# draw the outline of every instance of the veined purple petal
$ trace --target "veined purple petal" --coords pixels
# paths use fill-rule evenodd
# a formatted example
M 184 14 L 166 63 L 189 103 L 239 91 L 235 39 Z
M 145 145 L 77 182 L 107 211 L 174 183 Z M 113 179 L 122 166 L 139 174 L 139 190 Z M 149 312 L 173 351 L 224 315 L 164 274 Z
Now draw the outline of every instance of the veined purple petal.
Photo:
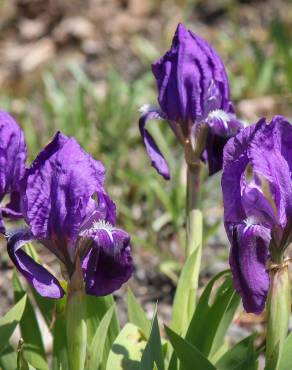
M 116 222 L 116 205 L 108 195 L 104 193 L 96 193 L 96 198 L 94 203 L 93 208 L 91 208 L 92 204 L 90 202 L 90 210 L 87 210 L 88 217 L 84 221 L 80 229 L 80 233 L 85 230 L 91 229 L 93 227 L 94 223 L 98 222 L 102 220 L 114 226 Z
M 227 225 L 227 228 L 231 245 L 231 251 L 229 260 L 234 279 L 235 288 L 242 297 L 244 307 L 247 312 L 259 314 L 264 308 L 269 287 L 269 274 L 266 268 L 266 265 L 269 253 L 268 249 L 271 237 L 270 230 L 260 225 L 236 224 L 238 225 Z
M 208 133 L 206 144 L 206 149 L 203 155 L 202 159 L 206 162 L 208 162 L 209 170 L 209 176 L 221 170 L 223 165 L 223 151 L 224 147 L 229 139 L 234 136 L 242 129 L 242 125 L 240 121 L 236 117 L 234 113 L 229 113 L 219 109 L 210 112 L 207 117 L 206 122 L 209 128 Z
M 291 146 L 287 141 L 287 138 L 292 138 L 292 125 L 285 121 L 283 117 L 275 116 L 269 125 L 263 120 L 253 140 L 250 144 L 248 152 L 253 170 L 257 175 L 262 177 L 267 180 L 270 186 L 270 191 L 277 208 L 277 219 L 279 224 L 283 229 L 287 224 L 287 219 L 292 217 L 292 187 L 291 168 L 289 164 L 291 165 L 291 159 L 288 155 L 292 153 Z
M 56 298 L 60 298 L 65 294 L 60 284 L 56 278 L 43 267 L 37 263 L 22 250 L 21 251 L 21 247 L 35 239 L 34 237 L 29 229 L 24 229 L 19 231 L 8 237 L 7 247 L 9 256 L 15 265 L 18 270 L 26 279 L 36 290 L 40 295 L 44 297 Z
M 130 244 L 130 237 L 125 231 L 116 228 L 107 222 L 102 220 L 97 222 L 96 222 L 92 229 L 88 231 L 84 237 L 86 238 L 86 243 L 91 242 L 91 247 L 87 255 L 83 261 L 83 268 L 86 285 L 86 293 L 99 296 L 107 295 L 120 288 L 122 284 L 126 282 L 131 276 L 133 272 L 133 267 Z
M 149 111 L 141 116 L 139 122 L 139 126 L 140 132 L 142 137 L 148 154 L 151 160 L 152 166 L 156 169 L 158 173 L 166 179 L 170 179 L 170 172 L 166 161 L 161 152 L 157 146 L 153 138 L 147 130 L 146 125 L 147 121 L 154 119 L 160 119 L 161 117 L 157 111 L 153 110 L 154 111 Z
M 246 217 L 245 211 L 242 204 L 242 195 L 241 191 L 244 172 L 249 162 L 249 158 L 247 153 L 248 147 L 255 134 L 263 121 L 262 119 L 258 124 L 247 127 L 239 132 L 235 137 L 231 138 L 225 146 L 223 154 L 223 166 L 222 185 L 224 209 L 224 218 L 226 223 L 241 223 Z
M 254 181 L 242 184 L 242 204 L 247 218 L 250 218 L 256 221 L 256 223 L 261 224 L 271 229 L 272 229 L 276 222 L 274 211 L 271 205 L 265 196 L 260 186 Z
M 0 111 L 0 188 L 0 202 L 6 194 L 11 194 L 11 200 L 5 207 L 0 209 L 0 214 L 1 222 L 0 232 L 5 234 L 5 228 L 1 217 L 9 217 L 13 219 L 23 217 L 20 211 L 19 196 L 18 192 L 19 190 L 19 184 L 24 174 L 26 157 L 26 147 L 23 132 L 16 122 L 13 117 L 4 111 Z
M 171 48 L 166 54 L 152 65 L 152 70 L 157 82 L 157 86 L 159 93 L 158 100 L 161 108 L 169 120 L 184 123 L 199 121 L 205 118 L 210 110 L 219 109 L 227 109 L 229 102 L 229 85 L 224 66 L 221 60 L 213 48 L 204 40 L 185 28 L 183 24 L 179 24 L 174 37 Z
M 15 191 L 10 194 L 10 202 L 3 207 L 1 209 L 2 214 L 4 217 L 8 217 L 11 219 L 18 219 L 23 217 L 20 207 L 21 200 L 20 199 L 20 193 Z
M 26 173 L 26 175 L 22 183 L 22 200 L 23 212 L 27 222 L 30 226 L 34 236 L 39 239 L 47 239 L 55 242 L 60 246 L 66 247 L 69 242 L 73 245 L 84 220 L 90 215 L 86 212 L 93 209 L 94 201 L 91 197 L 95 192 L 104 193 L 103 187 L 105 175 L 105 169 L 101 162 L 96 161 L 87 153 L 82 149 L 74 138 L 69 138 L 58 132 L 50 144 L 40 153 Z
M 222 110 L 217 109 L 210 112 L 207 117 L 206 122 L 208 124 L 209 130 L 212 134 L 227 138 L 229 138 L 236 135 L 243 127 L 240 121 L 236 117 L 234 113 L 229 113 Z
M 0 198 L 2 199 L 5 194 L 13 191 L 17 191 L 19 187 L 19 182 L 24 175 L 26 156 L 26 147 L 23 132 L 12 116 L 5 112 L 0 111 L 0 168 L 1 168 L 0 175 Z

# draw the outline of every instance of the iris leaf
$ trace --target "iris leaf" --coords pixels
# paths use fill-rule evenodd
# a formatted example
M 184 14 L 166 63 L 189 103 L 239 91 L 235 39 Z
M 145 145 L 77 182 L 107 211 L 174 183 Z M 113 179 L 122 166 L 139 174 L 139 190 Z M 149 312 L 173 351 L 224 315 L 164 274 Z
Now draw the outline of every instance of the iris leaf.
M 186 340 L 181 337 L 169 328 L 165 326 L 166 333 L 173 347 L 176 354 L 184 368 L 184 370 L 194 370 L 194 368 L 202 370 L 214 370 L 216 369 L 208 359 L 204 357 L 204 355 L 193 345 Z
M 180 333 L 184 333 L 187 327 L 189 320 L 193 313 L 194 305 L 195 301 L 196 289 L 192 284 L 193 278 L 196 273 L 197 261 L 197 255 L 199 252 L 199 248 L 190 254 L 182 270 L 178 283 L 174 300 L 173 307 L 171 326 L 173 330 Z
M 8 344 L 9 339 L 13 333 L 17 325 L 21 319 L 26 305 L 27 297 L 25 296 L 21 298 L 19 302 L 12 307 L 5 316 L 0 319 L 0 354 Z
M 200 350 L 207 357 L 212 356 L 219 349 L 223 342 L 225 334 L 232 320 L 240 301 L 239 295 L 235 292 L 229 270 L 218 273 L 210 282 L 209 282 L 202 295 L 199 301 L 188 329 L 186 336 L 186 340 Z M 216 292 L 215 296 L 211 298 L 214 285 L 222 278 L 224 278 L 223 282 Z
M 155 313 L 152 324 L 150 335 L 144 351 L 142 356 L 140 368 L 142 370 L 146 370 L 153 369 L 156 364 L 157 370 L 164 370 L 164 360 L 163 356 L 162 349 L 160 334 L 157 317 L 157 312 Z
M 8 345 L 2 352 L 0 358 L 0 368 L 4 370 L 16 370 L 17 368 L 17 356 L 16 352 L 12 346 Z
M 284 345 L 281 358 L 280 360 L 280 364 L 279 369 L 284 370 L 288 370 L 292 369 L 292 350 L 291 352 L 292 344 L 292 332 L 291 332 L 286 339 L 284 343 Z
M 98 327 L 91 343 L 89 354 L 89 363 L 88 370 L 97 370 L 101 368 L 104 348 L 112 318 L 114 313 L 115 307 L 113 304 L 106 313 L 102 319 Z
M 102 319 L 106 313 L 115 303 L 112 294 L 104 297 L 97 297 L 88 295 L 86 296 L 87 310 L 87 325 L 88 345 L 90 346 L 91 344 L 97 329 Z M 113 343 L 120 331 L 117 315 L 115 310 L 112 316 L 105 343 L 103 353 L 103 363 L 106 363 L 109 353 Z
M 257 335 L 253 334 L 238 343 L 223 355 L 220 359 L 216 364 L 216 368 L 219 370 L 243 370 L 247 369 L 252 370 L 257 370 L 257 354 L 254 348 L 254 341 L 256 336 Z
M 21 335 L 24 342 L 23 347 L 23 353 L 26 360 L 33 366 L 40 370 L 48 370 L 48 366 L 44 347 L 41 333 L 35 312 L 32 304 L 29 298 L 27 298 L 25 309 L 21 319 L 20 324 Z M 14 291 L 15 301 L 18 302 L 25 294 L 24 289 L 16 273 L 14 273 L 13 280 Z
M 143 332 L 147 338 L 149 337 L 151 326 L 150 320 L 148 319 L 143 309 L 139 304 L 133 293 L 129 287 L 128 291 L 127 300 L 128 314 L 129 322 L 130 322 L 138 326 Z
M 113 344 L 109 355 L 107 363 L 106 370 L 140 370 L 140 362 L 142 355 L 144 349 L 146 345 L 146 339 L 143 333 L 138 327 L 131 323 L 127 323 L 121 331 L 116 339 Z
M 65 311 L 66 297 L 64 297 L 57 301 L 55 313 L 54 324 L 52 331 L 53 337 L 53 345 L 52 366 L 52 370 L 69 370 L 68 356 L 67 347 L 66 324 Z

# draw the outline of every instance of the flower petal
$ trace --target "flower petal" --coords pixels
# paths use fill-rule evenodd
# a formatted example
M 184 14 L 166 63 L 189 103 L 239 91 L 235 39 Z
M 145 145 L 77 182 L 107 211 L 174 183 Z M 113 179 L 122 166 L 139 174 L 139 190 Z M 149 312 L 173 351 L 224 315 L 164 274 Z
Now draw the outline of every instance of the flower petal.
M 110 294 L 121 287 L 131 276 L 133 272 L 133 267 L 130 244 L 130 236 L 123 230 L 115 228 L 109 224 L 101 222 L 87 234 L 87 239 L 91 239 L 92 246 L 89 252 L 83 261 L 83 268 L 86 285 L 86 292 L 93 295 L 102 296 Z
M 40 295 L 44 297 L 56 298 L 60 298 L 65 294 L 60 284 L 56 278 L 43 267 L 37 263 L 22 250 L 20 248 L 34 239 L 33 235 L 29 229 L 22 229 L 8 237 L 7 247 L 9 256 L 19 271 L 26 279 L 36 290 Z
M 91 211 L 88 210 L 87 213 L 89 215 L 85 220 L 80 229 L 80 232 L 87 230 L 93 227 L 94 223 L 99 222 L 97 221 L 103 220 L 115 226 L 116 220 L 116 205 L 108 195 L 104 193 L 96 193 L 97 198 L 93 205 L 90 202 Z
M 2 199 L 5 194 L 13 191 L 17 191 L 19 187 L 19 182 L 24 175 L 26 156 L 26 147 L 23 132 L 12 116 L 5 112 L 0 111 L 0 168 L 1 168 L 0 175 L 0 199 Z
M 2 214 L 4 217 L 8 217 L 12 219 L 18 219 L 23 217 L 22 213 L 20 209 L 20 204 L 21 202 L 20 197 L 20 193 L 18 192 L 12 192 L 10 196 L 10 202 L 3 207 L 1 208 L 2 212 Z
M 157 146 L 153 138 L 149 133 L 146 128 L 146 124 L 148 120 L 155 119 L 161 119 L 161 117 L 157 110 L 149 111 L 141 116 L 139 122 L 139 127 L 142 138 L 143 138 L 146 149 L 151 161 L 152 166 L 156 169 L 158 173 L 166 179 L 170 179 L 170 172 L 166 161 L 161 152 Z
M 59 132 L 47 146 L 38 156 L 28 170 L 22 184 L 22 206 L 24 215 L 31 228 L 33 235 L 39 239 L 43 239 L 56 240 L 59 245 L 66 245 L 70 241 L 72 245 L 78 234 L 81 225 L 88 215 L 87 213 L 94 202 L 91 196 L 96 192 L 104 193 L 103 185 L 105 176 L 105 170 L 101 162 L 96 161 L 87 153 L 82 149 L 74 138 L 68 138 Z
M 285 121 L 283 117 L 275 116 L 269 125 L 263 120 L 252 142 L 248 151 L 252 167 L 256 174 L 263 177 L 269 182 L 271 194 L 276 205 L 277 211 L 277 217 L 279 225 L 283 228 L 287 225 L 287 217 L 292 218 L 292 190 L 291 167 L 291 159 L 288 155 L 292 153 L 291 146 L 286 140 L 292 137 L 292 125 Z
M 158 100 L 161 108 L 169 120 L 177 122 L 182 122 L 186 123 L 190 121 L 194 122 L 203 119 L 209 113 L 208 109 L 226 109 L 229 101 L 229 85 L 224 66 L 221 60 L 213 48 L 204 40 L 185 28 L 184 24 L 179 24 L 173 39 L 171 49 L 161 58 L 152 64 L 152 70 L 157 82 L 157 86 L 159 93 Z
M 263 193 L 262 188 L 254 181 L 249 182 L 251 183 L 246 183 L 242 184 L 242 204 L 247 218 L 255 221 L 256 223 L 261 224 L 271 229 L 272 229 L 276 222 L 273 208 Z
M 253 225 L 238 224 L 234 225 L 227 225 L 228 232 L 230 241 L 232 246 L 229 260 L 234 279 L 235 288 L 242 297 L 244 307 L 246 311 L 258 314 L 264 309 L 265 304 L 269 287 L 269 274 L 266 268 L 267 259 L 269 254 L 268 249 L 271 237 L 269 229 L 259 225 Z
M 235 137 L 231 138 L 225 146 L 223 154 L 223 166 L 222 185 L 224 208 L 224 216 L 225 222 L 238 223 L 242 222 L 246 217 L 241 198 L 242 191 L 242 179 L 245 169 L 249 162 L 247 151 L 250 142 L 263 121 L 262 119 L 258 124 L 247 127 L 239 132 Z
M 223 165 L 223 151 L 224 147 L 229 139 L 237 134 L 243 127 L 240 121 L 238 120 L 233 112 L 228 113 L 220 109 L 217 109 L 210 112 L 207 117 L 206 122 L 208 125 L 208 134 L 206 144 L 206 149 L 203 154 L 202 158 L 205 162 L 208 161 L 209 169 L 209 176 L 221 170 Z M 231 104 L 228 109 L 232 109 Z

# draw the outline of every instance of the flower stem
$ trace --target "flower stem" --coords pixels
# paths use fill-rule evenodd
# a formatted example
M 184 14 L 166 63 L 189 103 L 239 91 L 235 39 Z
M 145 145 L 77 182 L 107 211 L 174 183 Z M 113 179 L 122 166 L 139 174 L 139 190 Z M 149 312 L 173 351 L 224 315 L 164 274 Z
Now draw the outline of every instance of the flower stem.
M 197 165 L 187 166 L 187 192 L 186 209 L 187 213 L 186 218 L 186 253 L 187 257 L 194 253 L 196 254 L 193 270 L 192 282 L 191 282 L 193 289 L 193 294 L 189 301 L 190 302 L 189 313 L 190 318 L 191 318 L 195 304 L 196 295 L 198 284 L 201 260 L 202 246 L 202 239 L 203 225 L 202 214 L 199 208 L 200 204 L 201 180 L 201 165 L 199 161 Z
M 68 287 L 68 294 L 66 312 L 66 323 L 67 339 L 69 363 L 70 370 L 83 370 L 86 357 L 87 334 L 86 317 L 86 300 L 83 277 L 79 258 L 77 258 L 75 270 L 70 280 Z
M 186 248 L 187 256 L 189 256 L 192 252 L 200 247 L 202 243 L 202 216 L 201 212 L 199 208 L 200 204 L 201 186 L 201 164 L 199 163 L 196 165 L 190 166 L 189 164 L 187 167 L 187 193 L 186 208 L 187 212 L 186 233 L 186 241 L 187 239 Z
M 265 370 L 279 370 L 279 364 L 283 347 L 284 341 L 287 335 L 291 307 L 290 286 L 290 282 L 288 269 L 288 265 L 285 261 L 281 264 L 277 264 L 275 268 L 271 268 L 270 273 L 270 287 L 267 304 L 267 313 L 268 319 L 266 345 L 266 365 Z

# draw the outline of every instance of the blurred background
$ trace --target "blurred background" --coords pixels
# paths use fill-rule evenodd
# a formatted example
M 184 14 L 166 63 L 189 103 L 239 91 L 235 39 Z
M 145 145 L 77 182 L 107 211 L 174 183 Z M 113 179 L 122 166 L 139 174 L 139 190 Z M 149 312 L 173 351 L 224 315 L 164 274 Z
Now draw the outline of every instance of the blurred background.
M 153 123 L 150 130 L 170 163 L 173 179 L 166 183 L 151 167 L 138 131 L 139 107 L 145 103 L 156 104 L 155 82 L 150 69 L 151 63 L 169 48 L 177 23 L 183 21 L 192 30 L 212 43 L 225 62 L 230 80 L 232 97 L 239 117 L 248 122 L 254 122 L 263 115 L 283 114 L 292 117 L 292 6 L 290 1 L 278 0 L 217 0 L 52 0 L 0 0 L 0 108 L 11 111 L 24 129 L 29 151 L 29 163 L 58 130 L 76 137 L 84 148 L 107 166 L 107 190 L 118 206 L 118 223 L 131 234 L 136 270 L 130 284 L 151 317 L 155 301 L 159 300 L 159 313 L 165 321 L 169 320 L 173 295 L 178 275 L 184 261 L 185 175 L 182 151 L 165 122 Z M 220 174 L 204 180 L 202 205 L 205 218 L 205 233 L 201 285 L 212 275 L 227 267 L 229 248 L 222 223 L 223 212 L 221 203 Z M 7 289 L 12 273 L 12 266 L 6 255 L 3 241 L 0 252 L 0 286 L 1 314 L 12 300 L 12 290 Z M 237 340 L 261 324 L 265 317 L 244 314 L 241 310 L 230 334 Z M 43 260 L 56 271 L 57 267 L 54 257 L 42 249 Z M 117 294 L 123 316 L 123 290 Z

